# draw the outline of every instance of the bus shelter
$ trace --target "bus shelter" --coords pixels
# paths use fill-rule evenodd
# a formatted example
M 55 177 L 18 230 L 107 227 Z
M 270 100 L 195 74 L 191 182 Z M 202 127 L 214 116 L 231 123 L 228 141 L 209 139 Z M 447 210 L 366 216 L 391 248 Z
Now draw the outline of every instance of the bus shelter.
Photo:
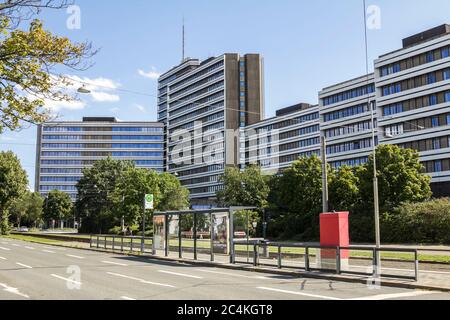
M 153 255 L 159 255 L 170 256 L 176 255 L 180 258 L 184 258 L 196 260 L 203 260 L 216 261 L 216 256 L 220 256 L 224 260 L 230 261 L 234 255 L 234 243 L 236 239 L 249 239 L 248 211 L 257 210 L 257 207 L 231 207 L 229 208 L 219 208 L 200 210 L 170 211 L 162 212 L 154 212 L 153 217 Z M 242 219 L 242 214 L 247 215 L 247 218 Z

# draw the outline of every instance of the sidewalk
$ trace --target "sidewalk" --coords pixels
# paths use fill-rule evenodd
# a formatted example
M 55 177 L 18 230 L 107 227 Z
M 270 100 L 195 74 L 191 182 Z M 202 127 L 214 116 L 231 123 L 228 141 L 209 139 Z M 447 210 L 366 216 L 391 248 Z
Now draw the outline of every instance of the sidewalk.
M 327 279 L 331 281 L 339 281 L 359 283 L 376 284 L 384 286 L 450 292 L 450 265 L 443 265 L 442 268 L 436 270 L 436 266 L 429 266 L 423 263 L 419 265 L 419 279 L 416 283 L 414 280 L 401 280 L 383 277 L 380 282 L 373 283 L 372 277 L 368 276 L 329 273 L 312 271 L 308 272 L 302 270 L 304 267 L 304 262 L 293 259 L 283 259 L 283 269 L 277 269 L 277 259 L 270 259 L 264 258 L 260 259 L 261 266 L 255 267 L 252 265 L 253 257 L 249 256 L 249 263 L 247 263 L 247 256 L 237 256 L 235 264 L 230 264 L 230 257 L 225 255 L 214 255 L 214 262 L 211 262 L 211 255 L 199 253 L 196 261 L 192 252 L 183 252 L 183 259 L 179 259 L 178 252 L 170 252 L 168 257 L 164 257 L 164 253 L 160 251 L 155 257 L 147 252 L 143 255 L 138 252 L 129 253 L 99 248 L 90 248 L 89 243 L 71 242 L 65 242 L 58 244 L 48 244 L 50 245 L 82 249 L 94 251 L 109 252 L 151 259 L 175 261 L 188 264 L 251 271 L 255 271 L 274 274 L 295 276 L 301 278 L 312 278 Z M 382 262 L 382 274 L 392 274 L 413 276 L 414 272 L 413 266 L 394 262 Z M 350 263 L 347 270 L 354 271 L 361 271 L 365 273 L 371 273 L 372 267 L 370 261 L 358 261 L 354 263 Z M 450 247 L 440 246 L 425 246 L 424 250 L 445 250 Z M 315 261 L 311 261 L 311 268 L 315 267 Z M 412 246 L 402 246 L 406 248 L 412 248 Z

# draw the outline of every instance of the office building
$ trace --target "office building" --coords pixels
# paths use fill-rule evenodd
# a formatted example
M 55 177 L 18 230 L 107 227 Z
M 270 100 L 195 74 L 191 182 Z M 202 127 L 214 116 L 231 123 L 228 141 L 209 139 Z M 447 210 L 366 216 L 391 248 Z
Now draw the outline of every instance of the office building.
M 320 119 L 321 135 L 325 137 L 327 159 L 331 166 L 336 168 L 345 165 L 353 166 L 367 163 L 369 154 L 372 152 L 372 117 L 376 118 L 377 109 L 373 107 L 376 97 L 373 73 L 369 75 L 361 77 L 325 88 L 319 93 Z
M 239 129 L 260 121 L 264 112 L 263 72 L 262 59 L 259 54 L 249 54 L 242 56 L 235 54 L 225 54 L 203 61 L 189 58 L 159 77 L 158 120 L 166 125 L 166 143 L 165 169 L 179 178 L 183 186 L 189 189 L 191 196 L 191 203 L 195 209 L 216 204 L 216 192 L 222 188 L 219 178 L 224 172 L 226 166 L 239 166 Z
M 305 103 L 301 103 L 293 106 L 278 110 L 275 117 L 267 119 L 241 129 L 240 138 L 240 168 L 244 170 L 247 165 L 256 164 L 261 166 L 263 172 L 267 174 L 275 174 L 288 167 L 296 160 L 300 157 L 308 157 L 314 155 L 320 155 L 319 107 L 310 105 Z
M 48 122 L 38 126 L 37 149 L 36 178 L 35 190 L 45 196 L 52 190 L 59 190 L 68 193 L 74 201 L 77 195 L 76 185 L 82 176 L 82 169 L 91 167 L 96 161 L 109 157 L 116 159 L 133 161 L 137 167 L 155 170 L 163 173 L 164 124 L 155 122 L 124 122 L 118 121 L 114 118 L 83 118 L 83 121 L 75 122 Z
M 405 148 L 419 150 L 421 161 L 432 178 L 432 186 L 435 196 L 450 196 L 450 58 L 449 54 L 450 46 L 450 25 L 443 25 L 412 36 L 403 40 L 403 47 L 399 50 L 384 55 L 375 61 L 375 77 L 380 133 L 380 143 L 395 144 Z

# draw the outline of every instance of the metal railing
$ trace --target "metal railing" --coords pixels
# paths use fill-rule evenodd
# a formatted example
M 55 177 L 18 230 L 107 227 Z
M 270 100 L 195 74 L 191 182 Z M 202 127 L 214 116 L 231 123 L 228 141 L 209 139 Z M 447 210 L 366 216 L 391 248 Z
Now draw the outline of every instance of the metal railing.
M 152 254 L 153 250 L 153 238 L 143 237 L 124 236 L 104 235 L 90 235 L 90 248 L 94 248 L 108 250 L 124 252 L 134 252 L 147 253 Z
M 236 246 L 243 246 L 243 242 L 234 242 L 233 247 L 231 261 L 234 265 L 236 262 L 243 263 L 250 263 L 254 266 L 276 266 L 278 269 L 287 268 L 303 270 L 307 272 L 316 271 L 340 274 L 348 274 L 413 280 L 418 282 L 419 276 L 419 258 L 417 249 L 393 248 L 381 248 L 357 246 L 341 247 L 335 246 L 302 245 L 264 242 L 256 242 L 251 244 L 252 251 L 251 253 L 245 250 L 236 250 Z M 403 274 L 385 273 L 380 267 L 381 263 L 378 259 L 382 253 L 396 253 L 411 254 L 411 260 L 402 260 L 403 263 L 413 263 L 413 270 L 386 268 L 388 270 L 395 270 L 404 273 L 409 273 L 413 271 L 413 275 Z M 371 260 L 371 266 L 353 266 L 348 263 L 343 267 L 343 261 L 347 262 L 351 260 Z M 304 259 L 302 264 L 287 264 L 287 259 L 283 259 L 283 255 L 289 255 Z M 349 255 L 351 251 L 355 251 L 371 253 L 369 257 L 355 255 L 353 256 Z M 247 258 L 247 261 L 237 261 L 238 256 Z M 283 249 L 294 249 L 289 253 L 283 253 Z M 366 267 L 367 272 L 357 271 L 357 269 Z M 316 261 L 315 266 L 311 261 L 314 257 Z M 251 254 L 252 262 L 248 259 Z M 293 254 L 292 251 L 298 251 Z

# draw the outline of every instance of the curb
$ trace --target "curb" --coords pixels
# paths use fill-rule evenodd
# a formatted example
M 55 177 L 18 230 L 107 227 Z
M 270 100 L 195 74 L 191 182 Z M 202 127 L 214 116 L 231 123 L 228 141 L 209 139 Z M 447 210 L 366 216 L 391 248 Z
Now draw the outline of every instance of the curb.
M 367 284 L 370 279 L 361 277 L 360 278 L 340 275 L 334 275 L 322 273 L 312 272 L 283 270 L 242 265 L 228 265 L 215 262 L 189 260 L 185 259 L 177 259 L 165 257 L 152 256 L 132 253 L 120 252 L 109 250 L 93 248 L 88 248 L 68 246 L 57 244 L 46 244 L 46 245 L 58 247 L 69 248 L 87 251 L 108 253 L 125 256 L 135 257 L 150 260 L 165 261 L 191 265 L 210 267 L 214 267 L 231 270 L 237 270 L 251 272 L 256 272 L 268 274 L 283 275 L 301 278 L 318 279 L 354 283 Z M 410 282 L 401 282 L 385 280 L 381 280 L 379 284 L 386 287 L 432 291 L 436 291 L 448 293 L 450 292 L 450 288 L 427 285 L 422 285 Z M 33 243 L 41 243 L 37 241 L 26 241 Z

